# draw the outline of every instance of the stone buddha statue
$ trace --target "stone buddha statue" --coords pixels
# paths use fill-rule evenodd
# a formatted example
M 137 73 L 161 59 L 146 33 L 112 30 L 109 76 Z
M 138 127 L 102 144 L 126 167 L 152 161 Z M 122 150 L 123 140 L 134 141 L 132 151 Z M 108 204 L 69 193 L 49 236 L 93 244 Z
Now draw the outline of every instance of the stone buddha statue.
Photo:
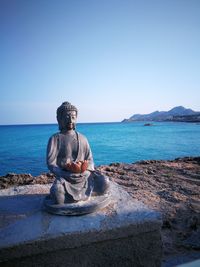
M 47 164 L 50 171 L 55 174 L 56 178 L 50 190 L 50 196 L 54 203 L 57 204 L 72 203 L 80 201 L 87 200 L 90 196 L 106 194 L 109 190 L 109 178 L 97 171 L 95 171 L 92 153 L 87 138 L 75 130 L 78 111 L 76 107 L 72 105 L 68 102 L 64 102 L 57 110 L 57 119 L 60 132 L 56 133 L 50 137 L 47 148 Z

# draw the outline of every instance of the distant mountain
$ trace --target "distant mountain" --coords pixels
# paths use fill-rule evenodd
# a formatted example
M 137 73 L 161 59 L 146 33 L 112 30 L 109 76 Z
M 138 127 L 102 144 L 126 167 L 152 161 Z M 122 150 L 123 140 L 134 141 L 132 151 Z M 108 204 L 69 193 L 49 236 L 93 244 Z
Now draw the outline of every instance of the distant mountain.
M 182 106 L 177 106 L 168 111 L 155 111 L 149 114 L 136 114 L 132 115 L 129 119 L 124 119 L 122 122 L 144 121 L 200 121 L 200 112 L 193 111 L 192 109 L 187 109 Z

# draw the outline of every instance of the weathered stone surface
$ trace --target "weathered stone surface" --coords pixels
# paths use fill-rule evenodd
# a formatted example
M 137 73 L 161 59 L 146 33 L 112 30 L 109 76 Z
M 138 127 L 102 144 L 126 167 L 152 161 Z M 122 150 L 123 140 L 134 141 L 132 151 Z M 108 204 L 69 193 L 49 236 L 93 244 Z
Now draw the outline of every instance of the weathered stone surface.
M 200 260 L 196 260 L 185 264 L 178 265 L 177 267 L 199 267 L 200 265 Z
M 189 260 L 194 260 L 193 255 L 197 253 L 197 257 L 200 258 L 200 254 L 197 249 L 199 242 L 195 242 L 200 239 L 199 231 L 200 227 L 200 203 L 199 199 L 200 171 L 200 157 L 186 157 L 168 161 L 164 160 L 146 160 L 131 164 L 121 163 L 114 163 L 104 166 L 100 166 L 96 169 L 106 174 L 112 181 L 116 182 L 131 195 L 133 199 L 141 201 L 150 208 L 162 213 L 163 221 L 162 233 L 163 249 L 163 262 L 166 263 L 170 257 L 177 257 L 185 260 L 180 263 L 187 262 L 186 257 Z M 40 175 L 36 177 L 31 176 L 27 174 L 10 174 L 0 177 L 0 189 L 16 186 L 15 195 L 19 192 L 19 185 L 34 184 L 45 184 L 52 183 L 55 178 L 50 173 Z M 13 219 L 14 216 L 10 216 L 10 220 Z M 41 187 L 36 189 L 42 191 Z M 175 264 L 165 266 L 167 267 L 175 265 Z M 47 189 L 46 193 L 50 192 Z
M 1 225 L 0 232 L 0 259 L 2 266 L 43 266 L 48 264 L 50 266 L 153 266 L 160 266 L 161 262 L 161 240 L 160 236 L 161 220 L 159 214 L 149 209 L 140 202 L 132 200 L 130 196 L 118 186 L 112 182 L 112 195 L 111 204 L 107 207 L 94 213 L 89 214 L 82 216 L 58 216 L 49 214 L 41 209 L 44 201 L 45 194 L 34 194 L 34 186 L 26 186 L 23 190 L 19 190 L 21 194 L 13 195 L 7 191 L 7 197 L 5 190 L 1 190 L 0 213 L 5 222 Z

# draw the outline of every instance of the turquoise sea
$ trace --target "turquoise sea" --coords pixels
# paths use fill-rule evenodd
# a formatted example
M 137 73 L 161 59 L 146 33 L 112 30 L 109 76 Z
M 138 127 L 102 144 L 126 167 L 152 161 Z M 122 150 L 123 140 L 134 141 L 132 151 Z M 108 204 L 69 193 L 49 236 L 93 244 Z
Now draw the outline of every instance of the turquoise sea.
M 122 162 L 131 163 L 139 160 L 156 159 L 173 159 L 178 157 L 191 156 L 200 156 L 200 124 L 190 123 L 158 122 L 154 122 L 152 126 L 148 127 L 144 126 L 144 122 L 135 122 L 133 123 L 81 123 L 77 125 L 77 130 L 87 137 L 91 147 L 93 154 L 95 165 L 108 164 L 115 162 Z M 57 124 L 47 124 L 45 125 L 18 125 L 0 126 L 0 175 L 4 175 L 8 173 L 30 173 L 36 175 L 47 171 L 45 155 L 46 155 L 46 147 L 49 137 L 58 130 Z

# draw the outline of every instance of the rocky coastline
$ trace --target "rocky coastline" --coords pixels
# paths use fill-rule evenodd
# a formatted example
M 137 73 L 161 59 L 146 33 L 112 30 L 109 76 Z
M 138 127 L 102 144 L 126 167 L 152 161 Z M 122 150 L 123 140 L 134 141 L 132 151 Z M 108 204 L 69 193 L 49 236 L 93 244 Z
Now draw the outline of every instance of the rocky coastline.
M 112 163 L 109 165 L 100 166 L 96 168 L 106 174 L 113 181 L 121 185 L 133 198 L 143 202 L 150 208 L 160 212 L 162 214 L 163 222 L 162 231 L 163 249 L 164 253 L 163 258 L 166 262 L 163 266 L 167 266 L 168 259 L 180 255 L 189 255 L 190 259 L 200 258 L 199 250 L 200 248 L 200 157 L 186 157 L 173 160 L 145 160 L 130 164 L 122 163 Z M 35 177 L 30 174 L 20 174 L 11 173 L 0 177 L 0 189 L 4 189 L 15 186 L 35 184 L 48 184 L 53 182 L 54 176 L 48 172 Z
M 188 122 L 199 123 L 200 121 L 200 112 L 198 111 L 194 111 L 191 109 L 187 109 L 182 106 L 177 106 L 179 107 L 175 107 L 168 111 L 155 111 L 151 113 L 147 114 L 135 114 L 133 115 L 129 118 L 122 121 L 123 122 L 128 123 L 126 122 L 145 121 L 155 121 L 160 122 L 164 121 L 179 122 Z

